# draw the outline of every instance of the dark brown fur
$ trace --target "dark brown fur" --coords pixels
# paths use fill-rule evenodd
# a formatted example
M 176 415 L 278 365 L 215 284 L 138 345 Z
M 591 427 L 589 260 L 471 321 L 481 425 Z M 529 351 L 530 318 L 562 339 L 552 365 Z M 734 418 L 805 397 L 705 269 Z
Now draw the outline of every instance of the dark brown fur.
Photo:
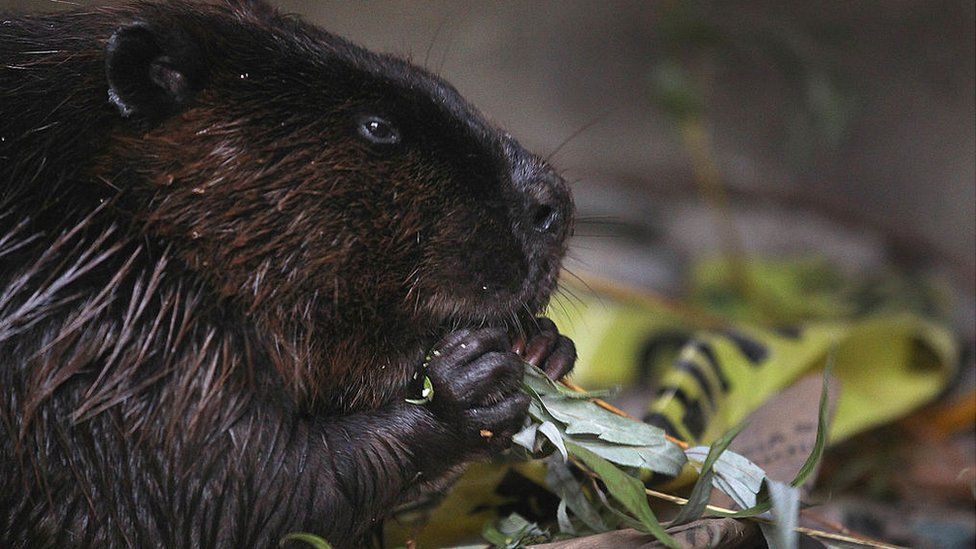
M 526 400 L 518 391 L 520 365 L 506 332 L 542 309 L 554 289 L 573 210 L 565 185 L 546 164 L 482 119 L 452 88 L 434 76 L 395 58 L 376 55 L 261 5 L 198 5 L 170 3 L 44 16 L 0 18 L 0 437 L 0 547 L 89 546 L 272 546 L 290 531 L 317 532 L 339 546 L 354 545 L 400 501 L 439 487 L 465 462 L 505 449 L 524 416 Z M 530 355 L 557 377 L 572 367 L 573 346 L 545 321 Z M 393 118 L 403 137 L 396 147 L 376 146 L 356 134 L 356 119 L 364 113 Z M 161 87 L 143 85 L 144 74 L 106 52 L 136 52 L 147 35 L 158 55 Z M 427 406 L 408 405 L 425 352 L 439 348 L 427 371 L 436 386 L 435 400 Z

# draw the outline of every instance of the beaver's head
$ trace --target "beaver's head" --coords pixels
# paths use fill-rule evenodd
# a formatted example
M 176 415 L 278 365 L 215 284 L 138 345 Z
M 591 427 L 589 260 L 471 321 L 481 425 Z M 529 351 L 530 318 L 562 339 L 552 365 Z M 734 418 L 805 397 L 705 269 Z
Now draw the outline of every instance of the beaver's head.
M 371 53 L 319 29 L 261 8 L 215 7 L 189 13 L 160 6 L 119 27 L 106 46 L 107 92 L 122 124 L 92 174 L 108 179 L 130 181 L 126 200 L 141 230 L 172 247 L 189 269 L 199 272 L 225 296 L 255 314 L 285 314 L 313 320 L 394 318 L 428 328 L 451 322 L 495 321 L 542 308 L 553 290 L 574 216 L 568 187 L 546 162 L 522 148 L 511 136 L 491 125 L 445 81 L 398 58 Z

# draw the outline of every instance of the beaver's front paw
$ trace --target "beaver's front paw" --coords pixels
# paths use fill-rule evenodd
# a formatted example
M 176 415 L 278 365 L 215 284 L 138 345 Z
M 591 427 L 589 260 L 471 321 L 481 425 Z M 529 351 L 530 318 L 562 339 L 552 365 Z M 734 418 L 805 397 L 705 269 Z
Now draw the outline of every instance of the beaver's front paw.
M 577 357 L 575 346 L 572 340 L 565 336 L 560 334 L 554 322 L 547 318 L 542 317 L 535 319 L 534 332 L 528 339 L 520 337 L 513 343 L 512 349 L 526 361 L 543 370 L 551 380 L 558 380 L 572 371 Z
M 449 335 L 431 354 L 428 374 L 434 386 L 434 396 L 429 405 L 439 421 L 450 424 L 470 454 L 483 455 L 510 447 L 512 435 L 523 426 L 530 398 L 520 391 L 525 367 L 519 356 L 510 351 L 510 342 L 505 330 L 496 327 L 477 330 L 460 330 Z

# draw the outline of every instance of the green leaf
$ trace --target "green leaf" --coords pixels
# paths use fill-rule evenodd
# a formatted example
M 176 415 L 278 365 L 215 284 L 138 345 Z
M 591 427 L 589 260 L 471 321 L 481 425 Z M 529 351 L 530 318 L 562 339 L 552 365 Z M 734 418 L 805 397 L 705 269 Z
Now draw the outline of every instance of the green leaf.
M 287 542 L 294 541 L 298 541 L 306 543 L 317 549 L 332 549 L 332 545 L 324 539 L 319 536 L 310 533 L 298 532 L 287 534 L 279 543 L 279 547 L 283 547 Z
M 738 505 L 744 509 L 754 506 L 767 474 L 762 469 L 743 456 L 732 451 L 725 451 L 717 459 L 713 465 L 712 485 L 716 488 L 730 497 Z M 705 447 L 695 447 L 684 451 L 689 459 L 701 461 L 707 458 L 706 454 L 709 450 Z
M 515 512 L 500 520 L 496 524 L 486 523 L 481 535 L 494 546 L 509 549 L 517 548 L 529 543 L 536 543 L 547 541 L 549 537 L 546 531 L 542 529 L 535 523 L 530 522 Z
M 679 447 L 667 440 L 664 431 L 648 424 L 616 415 L 588 401 L 570 400 L 549 396 L 539 396 L 539 402 L 553 419 L 563 425 L 566 437 L 577 442 L 605 458 L 621 465 L 644 468 L 673 476 L 679 473 L 686 460 Z
M 613 518 L 617 520 L 615 526 L 617 529 L 621 528 L 629 528 L 638 531 L 645 531 L 646 527 L 642 523 L 616 508 L 611 502 L 604 502 L 605 509 L 609 510 Z
M 795 530 L 799 520 L 800 502 L 800 487 L 808 479 L 819 463 L 825 447 L 827 427 L 827 411 L 829 398 L 829 377 L 833 362 L 833 354 L 831 354 L 824 369 L 823 383 L 818 412 L 818 426 L 814 446 L 803 465 L 789 484 L 782 483 L 766 478 L 766 488 L 770 498 L 763 503 L 771 512 L 773 523 L 759 525 L 770 549 L 794 549 L 799 546 L 798 535 Z
M 530 423 L 512 437 L 512 442 L 526 449 L 531 453 L 535 453 L 537 433 L 539 428 L 539 423 Z
M 543 397 L 542 400 L 548 412 L 565 425 L 567 434 L 591 434 L 609 442 L 638 446 L 667 445 L 664 430 L 648 424 L 619 416 L 588 401 L 571 400 Z
M 834 356 L 833 351 L 829 356 L 823 374 L 823 384 L 820 398 L 818 414 L 818 426 L 814 446 L 810 454 L 794 478 L 790 485 L 794 487 L 799 487 L 806 481 L 816 468 L 822 457 L 826 442 L 826 436 L 828 425 L 827 415 L 829 396 L 829 382 L 830 372 L 833 366 Z
M 512 540 L 499 531 L 493 524 L 486 524 L 482 532 L 482 537 L 494 547 L 507 547 Z
M 649 507 L 643 483 L 638 479 L 628 475 L 609 462 L 594 453 L 579 445 L 572 442 L 567 442 L 567 447 L 574 456 L 578 458 L 602 480 L 610 494 L 623 505 L 626 510 L 639 520 L 645 531 L 654 535 L 657 540 L 666 545 L 675 549 L 680 547 L 677 543 L 662 527 Z
M 824 378 L 818 413 L 818 427 L 814 446 L 805 462 L 789 485 L 796 488 L 803 484 L 815 469 L 823 453 L 825 445 L 828 425 L 827 416 L 829 384 L 829 377 L 833 362 L 833 356 L 831 355 L 824 370 Z M 734 513 L 715 513 L 724 516 L 736 518 L 746 518 L 764 514 L 772 508 L 772 503 L 768 497 L 754 505 Z M 766 478 L 765 482 L 768 488 L 770 482 L 776 482 Z M 731 497 L 735 498 L 732 493 L 724 492 Z
M 602 427 L 614 422 L 614 420 L 604 417 L 604 413 L 618 419 L 624 419 L 586 401 L 563 399 L 543 396 L 540 400 L 551 415 L 565 425 L 568 434 L 599 434 Z M 639 433 L 627 434 L 622 434 L 613 441 L 627 444 L 640 445 L 654 436 L 652 431 L 648 436 L 642 439 Z M 637 422 L 630 422 L 638 425 L 637 430 L 643 430 Z M 625 424 L 624 429 L 628 428 Z
M 560 453 L 564 461 L 568 459 L 568 455 L 567 450 L 564 444 L 563 437 L 556 425 L 548 421 L 540 424 L 538 431 L 548 439 L 550 440 Z
M 604 520 L 607 521 L 610 530 L 622 529 L 621 527 L 633 529 L 639 531 L 644 531 L 645 527 L 642 523 L 616 508 L 603 491 L 598 484 L 594 484 L 592 488 L 602 504 L 604 509 L 610 512 L 610 515 L 603 515 Z
M 593 452 L 605 459 L 621 466 L 645 469 L 673 476 L 678 474 L 686 461 L 685 456 L 678 447 L 670 443 L 660 446 L 630 446 L 607 442 L 591 437 L 568 436 L 564 439 L 567 443 L 572 442 Z
M 565 499 L 562 499 L 557 508 L 557 523 L 559 527 L 560 533 L 571 535 L 575 535 L 576 531 L 573 526 L 567 511 L 567 504 Z
M 556 428 L 564 442 L 573 441 L 606 459 L 623 466 L 641 468 L 674 476 L 680 473 L 686 459 L 681 449 L 666 439 L 663 430 L 637 421 L 617 416 L 587 400 L 567 399 L 555 394 L 543 395 L 527 382 L 524 387 L 526 393 L 532 397 L 529 407 L 529 416 L 538 424 L 551 423 Z M 594 433 L 567 433 L 567 422 L 583 422 L 585 427 L 577 423 L 569 423 L 569 427 L 576 424 L 576 431 L 598 431 Z M 639 443 L 632 445 L 598 439 L 599 434 L 615 439 Z M 520 446 L 528 437 L 529 433 L 524 429 L 518 434 Z M 621 431 L 620 436 L 606 435 L 613 431 Z M 555 410 L 562 419 L 553 414 Z
M 721 437 L 712 444 L 699 472 L 699 477 L 688 498 L 688 502 L 681 508 L 678 514 L 672 521 L 671 525 L 678 525 L 691 522 L 701 517 L 708 503 L 712 488 L 713 466 L 736 436 L 742 431 L 746 424 L 744 422 Z
M 609 391 L 579 392 L 570 389 L 552 380 L 539 368 L 525 361 L 525 375 L 523 379 L 523 383 L 539 395 L 558 395 L 567 398 L 577 400 L 589 400 L 595 398 L 602 398 L 613 393 Z
M 581 520 L 592 532 L 604 532 L 610 529 L 605 523 L 596 509 L 586 497 L 581 484 L 573 475 L 566 463 L 550 458 L 547 462 L 546 484 L 552 492 L 556 494 L 575 516 Z
M 726 517 L 735 518 L 748 518 L 762 515 L 768 512 L 771 508 L 771 502 L 767 497 L 755 505 L 745 509 L 731 513 L 715 513 L 715 514 Z
M 759 524 L 770 549 L 796 549 L 798 545 L 798 535 L 795 529 L 798 524 L 800 507 L 800 490 L 796 487 L 772 480 L 767 480 L 767 487 L 770 497 L 773 524 Z
M 541 402 L 541 397 L 534 395 L 530 391 L 529 395 L 534 397 L 533 398 L 529 405 L 529 416 L 540 424 L 548 421 L 551 422 L 556 422 L 555 418 L 548 413 Z

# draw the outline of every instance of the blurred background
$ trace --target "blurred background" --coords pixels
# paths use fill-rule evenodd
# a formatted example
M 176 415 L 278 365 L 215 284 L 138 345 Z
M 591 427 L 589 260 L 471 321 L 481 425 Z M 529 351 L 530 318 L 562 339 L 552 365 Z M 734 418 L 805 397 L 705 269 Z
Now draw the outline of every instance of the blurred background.
M 446 78 L 487 115 L 538 154 L 548 156 L 572 184 L 583 221 L 570 265 L 644 287 L 665 291 L 680 291 L 686 259 L 736 245 L 751 254 L 816 254 L 856 271 L 879 268 L 893 261 L 951 278 L 971 302 L 976 262 L 976 68 L 976 10 L 972 1 L 770 1 L 709 2 L 692 0 L 595 2 L 582 0 L 520 2 L 416 1 L 371 2 L 270 0 L 283 11 L 299 15 L 371 49 L 405 56 Z M 77 0 L 0 0 L 0 6 L 17 11 L 47 11 L 120 2 Z M 714 212 L 718 204 L 728 211 L 723 222 Z
M 554 157 L 555 164 L 573 181 L 583 215 L 597 213 L 677 231 L 690 245 L 705 246 L 716 239 L 708 227 L 682 226 L 658 204 L 657 195 L 694 194 L 692 157 L 676 126 L 677 119 L 689 114 L 700 117 L 710 133 L 712 154 L 724 185 L 733 190 L 809 207 L 829 217 L 824 224 L 863 224 L 931 253 L 941 252 L 971 272 L 976 248 L 976 191 L 974 119 L 974 3 L 965 1 L 789 2 L 737 2 L 391 2 L 369 3 L 277 1 L 283 10 L 297 13 L 370 48 L 404 55 L 444 76 L 491 118 L 540 154 L 547 155 L 579 131 Z M 749 245 L 762 229 L 742 227 Z M 761 211 L 747 211 L 748 221 L 760 223 Z M 821 239 L 796 244 L 819 247 Z
M 589 281 L 602 280 L 665 299 L 690 300 L 703 285 L 702 262 L 717 256 L 735 262 L 796 261 L 801 271 L 785 296 L 769 294 L 777 313 L 761 320 L 778 322 L 860 317 L 892 303 L 948 327 L 958 345 L 959 357 L 936 402 L 906 421 L 869 431 L 835 449 L 825 468 L 828 490 L 853 490 L 856 501 L 839 506 L 838 520 L 865 533 L 914 545 L 971 547 L 975 528 L 970 485 L 975 461 L 973 340 L 976 329 L 976 13 L 973 0 L 783 1 L 536 1 L 530 2 L 414 1 L 373 2 L 270 0 L 274 4 L 371 49 L 405 56 L 448 79 L 489 118 L 543 157 L 547 156 L 572 184 L 581 218 L 566 267 Z M 0 0 L 0 7 L 23 11 L 45 11 L 118 2 L 43 0 Z M 844 287 L 843 300 L 857 301 L 854 307 L 816 308 L 808 298 L 811 285 L 821 290 Z M 905 532 L 904 509 L 922 526 Z M 722 313 L 722 306 L 699 299 L 697 305 Z M 908 447 L 892 448 L 894 440 L 909 439 Z M 770 279 L 760 276 L 755 285 L 765 287 Z M 810 258 L 824 263 L 808 270 Z M 947 507 L 921 510 L 948 501 Z
M 675 255 L 712 250 L 722 242 L 711 215 L 702 208 L 695 176 L 695 154 L 706 153 L 731 198 L 737 230 L 746 249 L 758 252 L 819 252 L 853 267 L 873 267 L 893 257 L 936 260 L 938 267 L 971 282 L 976 251 L 976 140 L 974 3 L 969 1 L 783 2 L 612 1 L 492 2 L 311 2 L 280 0 L 274 3 L 370 48 L 404 55 L 444 76 L 487 115 L 541 155 L 548 155 L 573 184 L 582 217 L 610 219 L 620 239 L 580 240 L 576 255 L 589 268 L 657 289 L 672 288 L 681 278 L 673 271 Z M 686 134 L 689 123 L 704 127 L 707 151 L 695 151 Z M 583 226 L 581 234 L 598 233 Z

